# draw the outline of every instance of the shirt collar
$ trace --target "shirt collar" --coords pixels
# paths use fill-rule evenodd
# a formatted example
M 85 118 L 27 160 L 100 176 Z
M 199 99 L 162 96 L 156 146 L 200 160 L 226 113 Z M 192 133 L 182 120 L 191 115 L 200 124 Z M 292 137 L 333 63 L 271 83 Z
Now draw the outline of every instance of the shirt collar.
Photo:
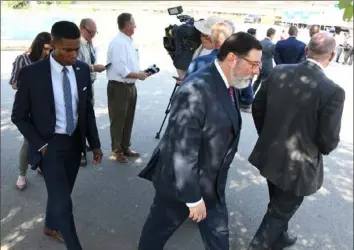
M 224 82 L 227 89 L 229 89 L 230 85 L 229 87 L 228 81 L 224 73 L 221 68 L 217 59 L 215 59 L 214 63 L 216 67 L 217 70 L 221 76 Z
M 83 36 L 81 36 L 81 40 L 80 38 L 82 44 L 86 44 L 84 45 L 88 44 L 88 42 Z
M 119 31 L 119 35 L 130 41 L 134 40 L 131 38 L 133 37 L 130 37 L 121 31 Z
M 325 69 L 323 66 L 324 65 L 322 65 L 318 62 L 312 59 L 308 58 L 307 60 L 315 64 L 321 68 L 323 72 Z
M 64 66 L 63 66 L 56 61 L 53 57 L 53 55 L 51 52 L 50 57 L 50 64 L 53 70 L 54 69 L 56 72 L 61 73 L 63 70 Z M 73 67 L 71 66 L 65 66 L 68 70 L 68 72 L 73 72 Z

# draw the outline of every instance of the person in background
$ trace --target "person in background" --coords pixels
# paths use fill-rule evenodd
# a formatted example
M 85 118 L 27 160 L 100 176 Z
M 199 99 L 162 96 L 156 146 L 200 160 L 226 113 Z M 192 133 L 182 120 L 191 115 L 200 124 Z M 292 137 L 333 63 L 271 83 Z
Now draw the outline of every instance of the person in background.
M 11 77 L 9 82 L 13 89 L 17 90 L 17 86 L 18 78 L 19 73 L 22 68 L 45 58 L 48 56 L 52 48 L 50 44 L 51 38 L 51 34 L 47 32 L 41 32 L 35 37 L 29 50 L 22 54 L 17 57 L 14 62 Z M 19 157 L 19 175 L 16 183 L 16 187 L 20 190 L 22 190 L 27 187 L 26 175 L 28 168 L 28 141 L 24 136 L 22 146 L 20 150 Z M 40 172 L 39 168 L 38 170 L 39 174 Z
M 256 36 L 257 30 L 253 28 L 249 28 L 247 31 L 247 33 L 248 33 L 254 36 L 255 38 Z
M 314 35 L 320 32 L 320 26 L 318 25 L 312 25 L 309 30 L 309 34 L 310 38 Z
M 260 73 L 256 81 L 254 82 L 253 87 L 253 91 L 255 94 L 262 80 L 264 80 L 268 75 L 273 68 L 273 60 L 275 44 L 272 42 L 276 33 L 276 30 L 272 28 L 268 28 L 266 35 L 266 38 L 261 41 L 260 42 L 262 46 L 262 68 Z
M 344 56 L 344 61 L 343 63 L 344 65 L 347 64 L 349 58 L 349 61 L 348 65 L 352 65 L 353 59 L 353 39 L 349 32 L 349 34 L 346 37 L 343 44 Z
M 296 26 L 292 26 L 289 28 L 288 35 L 289 33 L 289 38 L 277 42 L 275 46 L 274 53 L 274 60 L 276 65 L 281 64 L 294 64 L 302 62 L 307 59 L 306 58 L 305 51 L 306 44 L 301 41 L 297 40 L 298 30 Z
M 282 30 L 280 37 L 280 40 L 285 40 L 285 30 Z
M 93 39 L 97 33 L 97 29 L 96 24 L 93 20 L 89 18 L 81 19 L 80 26 L 81 40 L 79 53 L 78 55 L 78 59 L 88 64 L 90 68 L 91 76 L 91 83 L 94 84 L 96 79 L 96 74 L 105 71 L 105 66 L 100 64 L 96 64 L 96 54 L 93 45 Z M 87 164 L 86 151 L 82 156 L 81 162 L 81 166 L 86 166 Z M 94 107 L 94 85 L 92 86 L 92 102 Z M 91 151 L 91 147 L 87 146 L 87 151 Z
M 336 57 L 335 62 L 338 63 L 339 63 L 339 61 L 343 51 L 343 47 L 346 39 L 346 37 L 343 32 L 340 32 L 336 34 L 335 33 L 334 37 L 336 41 L 336 47 L 337 45 L 336 52 Z
M 324 69 L 328 66 L 335 56 L 335 41 L 332 35 L 328 33 L 317 33 L 312 37 L 306 50 L 307 60 L 299 64 L 283 65 L 276 66 L 271 72 L 268 78 L 263 81 L 252 105 L 252 112 L 254 123 L 259 137 L 249 158 L 249 162 L 259 170 L 261 175 L 267 179 L 269 195 L 269 203 L 263 219 L 256 233 L 249 246 L 248 250 L 273 249 L 283 249 L 295 243 L 297 238 L 288 234 L 288 223 L 301 205 L 305 197 L 315 193 L 322 187 L 324 175 L 323 155 L 328 155 L 337 147 L 340 140 L 340 133 L 342 116 L 345 98 L 345 91 L 325 75 Z
M 139 54 L 138 50 L 135 46 L 132 37 L 135 31 L 136 25 L 132 14 L 128 13 L 123 13 L 118 16 L 117 21 L 119 32 L 109 45 L 107 53 L 107 63 L 111 63 L 106 72 L 108 81 L 107 90 L 108 108 L 110 123 L 111 147 L 113 156 L 119 163 L 129 163 L 128 157 L 140 157 L 139 153 L 134 151 L 130 148 L 131 144 L 131 136 L 134 120 L 137 97 L 137 89 L 134 83 L 138 80 L 144 81 L 150 74 L 146 73 L 140 69 Z

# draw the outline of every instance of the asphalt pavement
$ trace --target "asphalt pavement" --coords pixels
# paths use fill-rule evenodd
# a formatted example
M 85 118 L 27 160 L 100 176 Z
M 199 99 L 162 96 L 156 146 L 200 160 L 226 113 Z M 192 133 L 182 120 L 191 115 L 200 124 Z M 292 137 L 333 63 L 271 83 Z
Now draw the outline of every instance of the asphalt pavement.
M 128 164 L 119 164 L 110 158 L 110 141 L 106 91 L 107 82 L 104 74 L 99 75 L 98 80 L 94 85 L 96 100 L 95 110 L 104 157 L 103 162 L 97 166 L 89 165 L 85 168 L 81 168 L 72 197 L 74 206 L 74 213 L 78 234 L 85 250 L 136 250 L 143 224 L 149 211 L 154 192 L 151 183 L 137 178 L 137 173 L 144 167 L 158 141 L 154 137 L 161 124 L 167 104 L 174 86 L 172 76 L 176 74 L 171 61 L 163 48 L 141 48 L 140 53 L 142 69 L 154 63 L 161 68 L 161 72 L 143 82 L 137 82 L 138 100 L 132 138 L 132 148 L 142 153 L 142 157 Z M 290 231 L 297 234 L 299 238 L 296 245 L 288 249 L 335 250 L 353 250 L 353 89 L 353 67 L 333 63 L 326 71 L 329 76 L 346 90 L 346 101 L 342 123 L 341 142 L 337 150 L 325 158 L 325 178 L 323 188 L 314 195 L 305 199 L 303 204 L 290 222 Z M 12 106 L 15 93 L 8 84 L 13 59 L 21 52 L 1 52 L 1 250 L 36 250 L 40 249 L 53 250 L 66 249 L 63 245 L 43 235 L 43 222 L 46 203 L 46 191 L 42 177 L 30 169 L 28 173 L 28 188 L 22 192 L 17 190 L 15 186 L 18 172 L 18 155 L 22 141 L 22 137 L 10 120 Z M 268 200 L 268 193 L 265 179 L 260 176 L 257 170 L 248 163 L 247 159 L 255 143 L 257 137 L 251 114 L 242 113 L 243 125 L 240 142 L 239 151 L 233 161 L 229 174 L 227 190 L 227 198 L 230 222 L 230 238 L 232 250 L 245 249 L 259 225 L 265 212 Z M 196 224 L 187 221 L 173 236 L 166 246 L 165 250 L 202 250 L 203 246 Z M 105 53 L 101 51 L 99 58 L 100 63 L 105 64 Z

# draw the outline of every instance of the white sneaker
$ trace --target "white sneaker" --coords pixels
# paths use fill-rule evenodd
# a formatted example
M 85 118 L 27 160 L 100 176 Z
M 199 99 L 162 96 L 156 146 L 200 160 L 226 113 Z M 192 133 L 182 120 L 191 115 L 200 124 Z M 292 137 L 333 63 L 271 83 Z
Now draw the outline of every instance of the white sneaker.
M 19 176 L 17 181 L 16 183 L 16 187 L 20 190 L 22 190 L 26 188 L 27 186 L 26 181 L 26 177 L 24 176 Z

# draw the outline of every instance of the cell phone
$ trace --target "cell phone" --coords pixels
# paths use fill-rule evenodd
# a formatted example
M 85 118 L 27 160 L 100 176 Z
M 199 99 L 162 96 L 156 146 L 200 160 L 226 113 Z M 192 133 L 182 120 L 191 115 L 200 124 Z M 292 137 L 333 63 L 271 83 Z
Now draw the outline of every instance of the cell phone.
M 109 63 L 106 65 L 105 66 L 106 69 L 111 66 L 111 63 Z

